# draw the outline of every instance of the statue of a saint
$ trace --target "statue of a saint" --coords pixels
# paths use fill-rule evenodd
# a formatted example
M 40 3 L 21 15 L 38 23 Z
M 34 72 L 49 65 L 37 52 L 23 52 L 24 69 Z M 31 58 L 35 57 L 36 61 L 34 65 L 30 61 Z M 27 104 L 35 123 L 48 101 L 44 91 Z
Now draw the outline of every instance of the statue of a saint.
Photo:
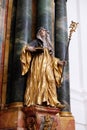
M 37 33 L 36 38 L 36 39 L 31 42 L 30 43 L 30 44 L 24 46 L 22 52 L 20 59 L 22 64 L 22 75 L 28 74 L 27 78 L 26 89 L 24 99 L 24 105 L 28 106 L 35 105 L 44 105 L 44 104 L 48 106 L 63 108 L 65 106 L 58 101 L 57 96 L 56 90 L 56 86 L 59 87 L 60 85 L 60 80 L 62 71 L 62 67 L 64 64 L 64 62 L 59 60 L 59 59 L 53 56 L 53 49 L 50 38 L 49 33 L 45 28 L 41 27 Z

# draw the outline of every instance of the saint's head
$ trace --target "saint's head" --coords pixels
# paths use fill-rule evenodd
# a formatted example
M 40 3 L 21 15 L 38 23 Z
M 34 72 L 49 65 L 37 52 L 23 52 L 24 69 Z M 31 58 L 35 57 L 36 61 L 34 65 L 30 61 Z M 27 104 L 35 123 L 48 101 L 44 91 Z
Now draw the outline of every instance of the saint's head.
M 36 38 L 41 40 L 43 43 L 43 47 L 46 47 L 47 48 L 53 52 L 52 42 L 51 41 L 49 31 L 45 28 L 44 27 L 40 27 L 37 32 Z

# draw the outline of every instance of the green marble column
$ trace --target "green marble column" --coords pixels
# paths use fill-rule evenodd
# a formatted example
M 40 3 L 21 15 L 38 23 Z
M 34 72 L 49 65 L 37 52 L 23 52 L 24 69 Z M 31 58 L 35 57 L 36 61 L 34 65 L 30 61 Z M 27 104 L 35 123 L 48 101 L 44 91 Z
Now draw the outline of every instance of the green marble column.
M 12 89 L 11 90 L 12 83 L 12 79 L 13 75 L 12 77 L 13 63 L 13 58 L 14 52 L 13 54 L 14 50 L 15 38 L 15 33 L 16 19 L 17 3 L 17 0 L 13 0 L 12 10 L 12 14 L 11 27 L 11 32 L 10 37 L 11 35 L 10 40 L 9 45 L 10 43 L 9 48 L 9 53 L 8 66 L 8 73 L 7 86 L 6 100 L 7 105 L 9 102 L 10 104 L 11 95 L 10 97 L 11 93 Z
M 32 27 L 31 29 L 32 19 L 32 0 L 17 0 L 17 4 L 16 17 L 15 34 L 15 42 L 13 52 L 13 58 L 12 75 L 12 83 L 10 87 L 11 91 L 10 94 L 10 100 L 7 102 L 12 103 L 14 103 L 16 106 L 22 104 L 23 102 L 24 97 L 24 93 L 26 85 L 25 86 L 26 80 L 26 76 L 21 76 L 21 69 L 20 56 L 22 48 L 24 45 L 26 41 L 26 43 L 29 42 L 31 39 L 31 31 Z
M 64 60 L 65 58 L 66 49 L 68 41 L 67 25 L 67 21 L 66 6 L 66 0 L 55 0 L 55 53 L 56 57 L 61 58 L 59 59 Z M 64 78 L 64 80 L 61 86 L 58 90 L 58 100 L 60 100 L 64 105 L 65 103 L 65 107 L 63 111 L 71 112 L 70 111 L 70 95 L 69 80 L 69 64 L 67 64 L 64 69 L 63 80 Z M 68 55 L 66 56 L 67 58 L 67 62 L 68 60 Z
M 52 1 L 50 0 L 37 0 L 37 28 L 42 26 L 43 27 L 44 27 L 50 31 L 50 35 L 52 35 Z

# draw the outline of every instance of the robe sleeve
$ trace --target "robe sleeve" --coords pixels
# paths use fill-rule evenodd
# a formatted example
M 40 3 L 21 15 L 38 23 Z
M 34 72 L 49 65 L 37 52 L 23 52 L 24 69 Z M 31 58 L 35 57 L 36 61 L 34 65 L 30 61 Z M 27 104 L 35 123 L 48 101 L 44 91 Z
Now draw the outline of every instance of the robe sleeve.
M 60 60 L 59 59 L 54 57 L 53 60 L 53 65 L 54 71 L 54 75 L 56 83 L 56 86 L 59 87 L 60 87 L 61 84 L 63 80 L 63 78 L 61 78 L 62 72 L 62 67 L 59 63 Z
M 21 56 L 20 57 L 22 69 L 22 75 L 25 75 L 28 71 L 30 67 L 31 59 L 32 57 L 30 52 L 28 51 L 26 51 L 26 47 L 28 46 L 24 46 L 22 50 Z

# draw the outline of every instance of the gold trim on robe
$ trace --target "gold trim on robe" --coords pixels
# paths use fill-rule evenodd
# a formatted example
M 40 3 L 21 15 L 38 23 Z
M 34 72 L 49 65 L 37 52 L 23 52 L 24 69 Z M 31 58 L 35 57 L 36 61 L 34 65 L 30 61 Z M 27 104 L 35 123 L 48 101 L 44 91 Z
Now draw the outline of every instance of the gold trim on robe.
M 44 102 L 48 103 L 46 104 L 52 106 L 56 106 L 59 102 L 57 98 L 56 87 L 56 86 L 59 87 L 60 85 L 60 81 L 62 70 L 62 66 L 57 63 L 59 63 L 59 59 L 54 57 L 53 56 L 49 54 L 49 50 L 46 48 L 45 47 L 42 53 L 36 53 L 32 55 L 29 51 L 26 51 L 26 47 L 24 47 L 20 58 L 22 65 L 22 75 L 26 74 L 28 72 L 27 82 L 26 85 L 26 89 L 24 99 L 24 104 L 28 106 L 33 105 L 37 105 L 35 104 L 42 105 L 43 101 Z

